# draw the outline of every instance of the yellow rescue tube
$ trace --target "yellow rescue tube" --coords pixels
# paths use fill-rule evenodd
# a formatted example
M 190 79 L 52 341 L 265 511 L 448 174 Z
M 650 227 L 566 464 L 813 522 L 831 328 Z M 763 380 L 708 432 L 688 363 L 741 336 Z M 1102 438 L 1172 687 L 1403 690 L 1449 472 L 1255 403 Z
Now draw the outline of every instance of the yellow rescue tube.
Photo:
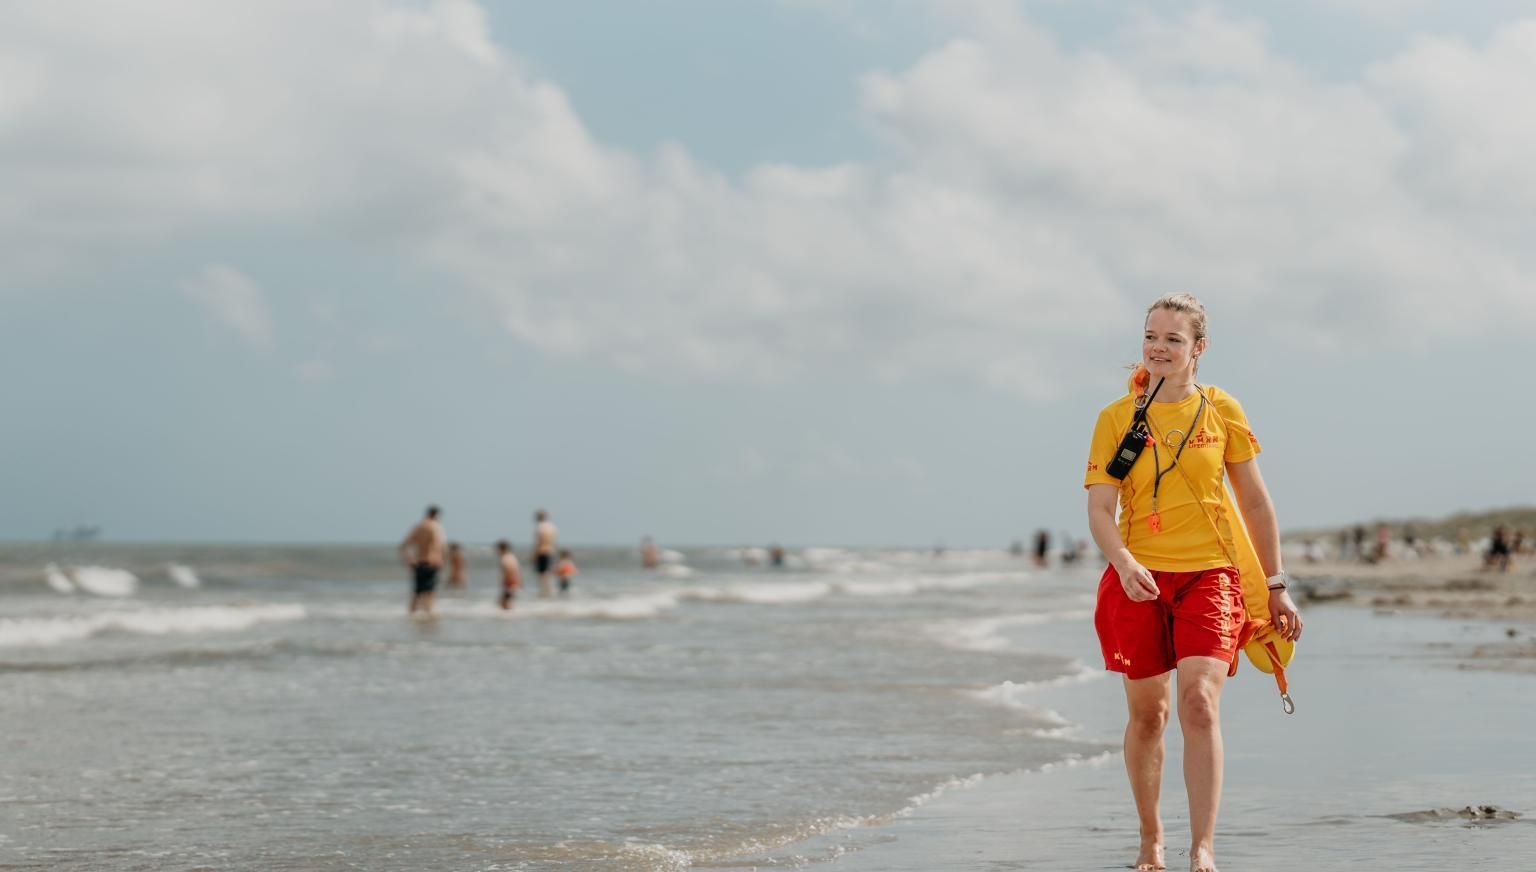
M 1223 492 L 1223 512 L 1236 523 L 1229 523 L 1236 551 L 1237 567 L 1248 617 L 1248 638 L 1243 649 L 1253 665 L 1265 673 L 1272 673 L 1289 665 L 1295 653 L 1295 643 L 1285 639 L 1273 623 L 1268 604 L 1269 600 L 1267 580 L 1241 514 L 1231 493 L 1230 484 Z

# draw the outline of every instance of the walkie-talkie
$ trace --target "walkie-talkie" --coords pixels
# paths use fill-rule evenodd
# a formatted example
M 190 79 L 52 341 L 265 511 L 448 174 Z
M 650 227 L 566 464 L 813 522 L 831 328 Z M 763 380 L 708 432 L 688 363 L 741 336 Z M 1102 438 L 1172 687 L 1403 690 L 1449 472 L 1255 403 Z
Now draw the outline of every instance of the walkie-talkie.
M 1138 402 L 1137 411 L 1129 428 L 1118 447 L 1113 458 L 1107 466 L 1105 472 L 1110 476 L 1118 480 L 1124 480 L 1148 443 L 1149 432 L 1146 420 L 1147 408 L 1165 380 L 1160 379 L 1150 393 Z

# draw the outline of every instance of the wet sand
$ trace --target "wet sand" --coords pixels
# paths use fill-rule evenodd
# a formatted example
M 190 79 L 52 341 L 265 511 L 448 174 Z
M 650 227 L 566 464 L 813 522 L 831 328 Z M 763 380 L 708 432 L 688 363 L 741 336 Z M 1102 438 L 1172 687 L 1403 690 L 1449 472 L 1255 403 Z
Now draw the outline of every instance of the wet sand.
M 1335 604 L 1373 609 L 1380 614 L 1422 615 L 1457 620 L 1484 621 L 1498 626 L 1501 632 L 1473 645 L 1451 643 L 1449 652 L 1463 661 L 1458 665 L 1464 669 L 1492 669 L 1536 674 L 1536 634 L 1530 627 L 1536 623 L 1536 562 L 1528 558 L 1512 562 L 1508 572 L 1485 571 L 1479 556 L 1390 560 L 1375 565 L 1352 562 L 1326 562 L 1303 564 L 1293 570 L 1301 605 Z
M 1282 714 L 1272 680 L 1245 664 L 1224 695 L 1223 714 L 1227 748 L 1226 791 L 1218 837 L 1218 862 L 1226 872 L 1297 870 L 1509 870 L 1528 867 L 1536 848 L 1536 736 L 1529 722 L 1535 678 L 1518 672 L 1468 669 L 1468 652 L 1503 643 L 1507 621 L 1444 615 L 1426 603 L 1423 609 L 1377 610 L 1314 605 L 1307 608 L 1308 634 L 1290 672 L 1297 715 Z M 988 777 L 946 793 L 880 830 L 882 838 L 856 849 L 831 839 L 800 845 L 802 858 L 849 870 L 1079 870 L 1127 868 L 1135 856 L 1137 824 L 1118 753 L 1069 767 Z M 1078 736 L 1117 742 L 1124 718 L 1119 678 L 1107 678 L 1040 690 L 1033 701 L 1078 724 Z M 1163 797 L 1171 869 L 1187 869 L 1188 828 L 1181 772 L 1181 745 L 1176 720 L 1170 725 Z M 1090 664 L 1098 658 L 1090 623 L 1084 621 L 1024 629 L 1032 644 L 1073 653 Z M 1528 622 L 1516 625 L 1525 640 L 1536 627 Z

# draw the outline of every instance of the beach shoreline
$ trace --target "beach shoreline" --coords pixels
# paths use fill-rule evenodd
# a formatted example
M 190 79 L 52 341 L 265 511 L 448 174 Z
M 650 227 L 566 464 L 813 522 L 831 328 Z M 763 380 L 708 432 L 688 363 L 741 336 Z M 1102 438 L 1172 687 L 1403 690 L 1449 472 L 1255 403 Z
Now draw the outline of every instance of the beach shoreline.
M 1298 715 L 1281 715 L 1273 681 L 1244 662 L 1224 695 L 1223 716 L 1227 745 L 1227 785 L 1218 837 L 1218 861 L 1228 870 L 1337 869 L 1511 869 L 1513 857 L 1536 855 L 1536 775 L 1511 770 L 1507 761 L 1536 756 L 1536 740 L 1526 726 L 1536 611 L 1503 606 L 1531 577 L 1518 569 L 1485 585 L 1462 584 L 1481 577 L 1470 560 L 1370 568 L 1357 576 L 1347 567 L 1310 567 L 1297 575 L 1300 587 L 1328 593 L 1343 587 L 1351 596 L 1307 603 L 1308 633 L 1289 672 Z M 1125 868 L 1135 852 L 1137 825 L 1119 753 L 1066 766 L 986 776 L 884 825 L 852 851 L 827 840 L 796 847 L 799 858 L 848 870 L 995 870 Z M 1113 676 L 1039 691 L 1030 701 L 1074 721 L 1077 738 L 1117 743 L 1124 721 L 1123 700 Z M 1163 797 L 1171 869 L 1183 867 L 1187 825 L 1181 771 L 1181 742 L 1176 719 L 1169 725 Z M 1077 621 L 1027 629 L 1030 644 L 1071 653 L 1096 666 L 1091 621 Z M 1472 730 L 1477 741 L 1455 741 Z
M 1293 573 L 1298 602 L 1305 608 L 1329 605 L 1370 609 L 1382 615 L 1419 615 L 1455 620 L 1483 621 L 1503 627 L 1503 636 L 1471 646 L 1453 646 L 1452 655 L 1460 660 L 1459 669 L 1489 669 L 1536 674 L 1536 574 L 1536 569 L 1526 560 L 1514 562 L 1506 572 L 1488 571 L 1478 555 L 1389 560 L 1373 564 L 1349 561 L 1325 561 L 1301 564 Z

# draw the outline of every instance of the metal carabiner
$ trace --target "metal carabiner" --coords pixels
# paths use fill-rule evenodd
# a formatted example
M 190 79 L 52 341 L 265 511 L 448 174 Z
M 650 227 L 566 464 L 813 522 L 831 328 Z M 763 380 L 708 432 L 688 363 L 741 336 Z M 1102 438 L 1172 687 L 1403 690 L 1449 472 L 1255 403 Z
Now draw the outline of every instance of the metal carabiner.
M 1295 705 L 1288 693 L 1282 692 L 1281 696 L 1282 700 L 1283 709 L 1287 715 L 1293 715 L 1295 712 Z

